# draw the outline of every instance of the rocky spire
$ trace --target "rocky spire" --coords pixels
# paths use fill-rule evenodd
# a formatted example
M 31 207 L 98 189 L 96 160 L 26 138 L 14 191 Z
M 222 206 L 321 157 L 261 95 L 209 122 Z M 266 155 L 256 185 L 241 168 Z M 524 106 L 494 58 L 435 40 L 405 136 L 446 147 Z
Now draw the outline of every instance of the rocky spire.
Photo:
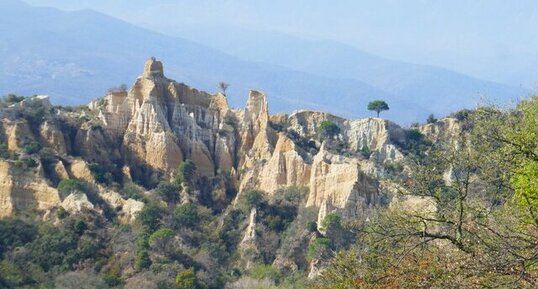
M 164 77 L 164 74 L 163 65 L 161 61 L 157 61 L 154 57 L 151 57 L 151 58 L 147 60 L 144 67 L 144 71 L 143 76 L 146 77 Z

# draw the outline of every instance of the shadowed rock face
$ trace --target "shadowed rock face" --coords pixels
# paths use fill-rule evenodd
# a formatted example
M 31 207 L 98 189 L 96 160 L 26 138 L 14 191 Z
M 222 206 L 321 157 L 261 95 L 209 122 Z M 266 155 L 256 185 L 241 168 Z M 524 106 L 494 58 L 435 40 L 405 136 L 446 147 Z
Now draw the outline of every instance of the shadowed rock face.
M 28 122 L 16 116 L 16 111 L 35 102 L 49 102 L 44 98 L 28 100 L 14 107 L 1 109 L 2 123 L 0 136 L 11 151 L 20 151 L 24 144 L 33 140 L 51 148 L 62 161 L 55 163 L 50 174 L 12 171 L 10 162 L 0 163 L 0 207 L 2 216 L 13 215 L 15 207 L 28 201 L 28 206 L 46 210 L 60 204 L 57 191 L 47 178 L 56 181 L 73 176 L 93 184 L 94 189 L 106 201 L 125 210 L 126 219 L 142 206 L 120 198 L 108 188 L 95 184 L 89 164 L 95 162 L 116 166 L 122 175 L 122 179 L 152 186 L 161 181 L 170 179 L 184 160 L 191 159 L 196 166 L 201 185 L 212 191 L 225 190 L 223 180 L 230 180 L 240 193 L 253 189 L 261 189 L 271 197 L 281 189 L 291 186 L 308 187 L 307 206 L 320 209 L 319 220 L 329 213 L 336 210 L 346 217 L 363 218 L 369 210 L 382 203 L 386 193 L 382 184 L 387 173 L 384 166 L 397 164 L 406 158 L 399 145 L 406 142 L 405 130 L 393 123 L 379 118 L 348 120 L 324 112 L 302 111 L 290 115 L 280 114 L 270 117 L 267 96 L 259 91 L 251 90 L 244 110 L 233 110 L 229 108 L 226 96 L 220 93 L 212 95 L 166 78 L 162 63 L 153 58 L 145 63 L 143 72 L 129 91 L 114 91 L 88 105 L 89 111 L 48 115 L 37 129 L 30 129 Z M 444 120 L 421 128 L 424 134 L 435 141 L 453 137 L 460 128 L 454 120 Z M 340 134 L 330 139 L 322 139 L 317 135 L 323 121 L 331 121 L 340 128 Z M 68 128 L 60 122 L 60 117 L 79 124 Z M 19 179 L 29 184 L 23 186 L 13 180 Z M 90 122 L 80 124 L 81 118 L 89 118 Z M 81 196 L 71 199 L 84 200 Z

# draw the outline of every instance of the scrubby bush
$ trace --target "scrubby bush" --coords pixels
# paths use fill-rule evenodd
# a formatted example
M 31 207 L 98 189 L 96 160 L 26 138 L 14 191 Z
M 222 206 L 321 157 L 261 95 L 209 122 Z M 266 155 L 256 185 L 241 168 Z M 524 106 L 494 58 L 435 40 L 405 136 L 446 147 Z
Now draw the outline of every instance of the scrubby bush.
M 9 159 L 11 156 L 11 154 L 9 150 L 8 149 L 7 145 L 4 143 L 0 142 L 0 158 L 7 159 Z
M 282 277 L 279 270 L 276 268 L 270 265 L 261 264 L 257 264 L 254 266 L 248 271 L 249 275 L 256 279 L 260 280 L 264 279 L 268 279 L 272 280 L 276 282 Z
M 323 220 L 322 224 L 323 228 L 332 228 L 341 227 L 341 221 L 342 219 L 340 215 L 336 213 L 328 213 Z
M 175 182 L 179 185 L 183 183 L 184 183 L 189 186 L 192 186 L 194 182 L 197 168 L 195 164 L 191 160 L 187 159 L 179 165 L 176 176 Z
M 200 216 L 196 205 L 191 203 L 187 203 L 180 206 L 174 211 L 174 217 L 176 222 L 179 226 L 183 226 L 191 228 L 197 227 L 200 222 Z
M 427 119 L 427 123 L 429 124 L 433 124 L 433 123 L 437 122 L 437 120 L 434 116 L 434 114 L 430 114 Z
M 178 289 L 205 289 L 208 287 L 207 286 L 199 281 L 193 268 L 184 271 L 176 275 L 176 281 L 175 288 Z
M 153 203 L 150 203 L 145 205 L 143 209 L 138 213 L 136 218 L 138 222 L 152 232 L 158 229 L 163 214 L 162 209 Z
M 22 148 L 25 153 L 30 154 L 35 154 L 39 152 L 42 148 L 41 144 L 39 142 L 33 141 L 29 143 L 24 145 Z
M 328 138 L 333 138 L 339 134 L 340 132 L 340 128 L 334 122 L 328 121 L 323 121 L 320 125 L 317 130 L 318 135 L 321 139 Z
M 309 260 L 313 260 L 318 259 L 323 255 L 330 249 L 331 245 L 331 240 L 328 238 L 322 237 L 318 237 L 311 242 L 308 247 L 307 253 L 307 257 Z
M 166 182 L 160 182 L 155 190 L 156 194 L 162 198 L 166 203 L 173 204 L 177 203 L 179 200 L 179 191 L 180 189 L 178 185 Z
M 100 130 L 102 129 L 102 126 L 99 124 L 94 124 L 96 123 L 90 125 L 90 129 L 93 131 Z
M 112 173 L 112 169 L 109 165 L 108 167 L 104 165 L 98 163 L 94 163 L 96 162 L 88 164 L 89 168 L 92 172 L 95 180 L 96 182 L 109 185 L 113 183 L 115 180 L 114 174 Z
M 259 208 L 267 202 L 265 198 L 265 196 L 264 192 L 257 190 L 250 190 L 252 191 L 247 191 L 243 193 L 243 195 L 239 197 L 238 203 L 238 207 L 245 213 L 249 212 L 251 208 Z
M 57 188 L 60 194 L 61 199 L 63 199 L 72 193 L 79 192 L 85 192 L 85 187 L 83 183 L 75 179 L 66 179 L 68 180 L 63 180 L 59 182 Z
M 20 219 L 7 219 L 3 220 L 0 220 L 0 257 L 2 256 L 3 252 L 7 249 L 11 247 L 16 247 L 24 245 L 34 240 L 37 233 L 37 227 L 36 225 Z
M 5 103 L 11 104 L 18 103 L 24 100 L 26 98 L 23 96 L 18 96 L 14 94 L 9 94 L 7 95 L 2 97 L 2 101 L 7 102 Z
M 136 200 L 141 200 L 144 198 L 143 191 L 140 187 L 133 183 L 127 183 L 121 188 L 120 193 L 121 194 L 123 198 L 129 199 L 130 198 Z
M 372 153 L 371 149 L 366 145 L 364 146 L 360 149 L 360 151 L 361 155 L 365 157 L 366 158 L 370 158 L 370 157 Z
M 38 162 L 33 158 L 22 158 L 20 161 L 28 168 L 33 168 L 38 166 Z
M 137 253 L 135 261 L 135 269 L 139 271 L 150 267 L 151 265 L 151 259 L 150 259 L 148 251 L 145 249 L 143 250 L 141 250 Z
M 309 221 L 307 224 L 307 230 L 310 232 L 316 232 L 317 230 L 317 223 L 314 221 Z

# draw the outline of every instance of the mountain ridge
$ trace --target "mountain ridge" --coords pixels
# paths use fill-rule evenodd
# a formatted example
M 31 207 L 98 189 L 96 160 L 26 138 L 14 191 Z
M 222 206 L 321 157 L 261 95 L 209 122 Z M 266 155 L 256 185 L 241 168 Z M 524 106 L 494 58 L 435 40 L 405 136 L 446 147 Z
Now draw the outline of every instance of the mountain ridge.
M 68 104 L 79 104 L 101 94 L 105 90 L 125 82 L 136 74 L 136 65 L 151 55 L 156 55 L 168 64 L 169 75 L 208 91 L 214 91 L 218 82 L 223 80 L 232 84 L 228 92 L 231 106 L 241 106 L 249 89 L 254 87 L 265 91 L 269 97 L 275 100 L 273 106 L 274 111 L 288 112 L 302 108 L 328 111 L 348 117 L 369 116 L 366 106 L 368 101 L 378 98 L 385 99 L 392 104 L 393 110 L 386 112 L 386 117 L 404 123 L 408 123 L 422 119 L 431 112 L 441 115 L 470 105 L 467 101 L 450 108 L 442 105 L 436 110 L 432 109 L 430 101 L 416 101 L 414 96 L 403 97 L 355 79 L 333 77 L 295 70 L 279 65 L 250 62 L 190 41 L 166 36 L 160 33 L 149 31 L 95 12 L 67 12 L 49 8 L 23 7 L 27 17 L 10 13 L 0 22 L 4 47 L 0 47 L 9 57 L 0 60 L 0 93 L 6 94 L 12 92 L 29 95 L 37 93 L 51 95 L 54 102 L 59 101 Z M 11 25 L 24 18 L 30 19 L 16 26 Z M 47 11 L 46 16 L 38 11 Z M 103 20 L 96 21 L 94 15 Z

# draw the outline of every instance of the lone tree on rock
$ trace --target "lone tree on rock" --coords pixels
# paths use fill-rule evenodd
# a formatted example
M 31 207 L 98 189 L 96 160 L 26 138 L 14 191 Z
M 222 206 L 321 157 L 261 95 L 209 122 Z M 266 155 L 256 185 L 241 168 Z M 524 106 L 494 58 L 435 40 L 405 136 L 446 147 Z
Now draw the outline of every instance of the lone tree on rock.
M 389 106 L 388 105 L 385 101 L 381 100 L 373 100 L 375 101 L 371 101 L 368 105 L 368 110 L 375 111 L 376 111 L 377 115 L 378 118 L 381 111 L 389 110 Z
M 226 95 L 226 90 L 228 89 L 229 85 L 229 84 L 223 81 L 219 82 L 218 86 L 223 94 Z

